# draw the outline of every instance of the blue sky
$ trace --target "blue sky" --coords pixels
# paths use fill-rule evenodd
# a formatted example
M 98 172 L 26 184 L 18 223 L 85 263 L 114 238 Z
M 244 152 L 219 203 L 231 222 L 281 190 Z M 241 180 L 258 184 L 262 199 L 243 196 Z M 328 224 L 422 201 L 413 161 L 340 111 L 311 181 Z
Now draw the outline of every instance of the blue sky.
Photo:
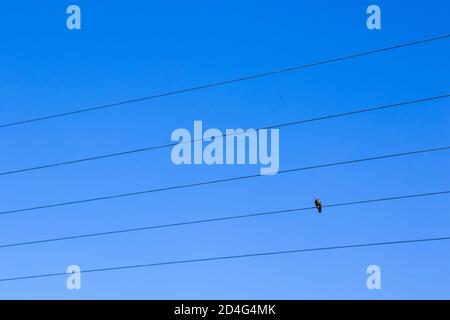
M 367 1 L 194 1 L 149 1 L 107 2 L 78 0 L 9 2 L 0 4 L 0 116 L 3 123 L 144 96 L 315 61 L 449 33 L 448 1 L 376 1 L 382 11 L 382 30 L 370 31 L 365 26 Z M 442 41 L 266 78 L 74 116 L 1 129 L 0 171 L 10 170 L 170 142 L 171 132 L 178 128 L 192 128 L 194 120 L 202 120 L 206 128 L 250 128 L 448 93 L 450 41 Z M 329 298 L 389 299 L 450 298 L 450 242 L 344 250 L 169 266 L 82 275 L 82 291 L 68 291 L 63 277 L 0 283 L 0 299 L 92 299 L 296 299 Z M 325 210 L 321 217 L 312 211 L 252 219 L 223 222 L 29 246 L 0 249 L 0 278 L 64 271 L 72 263 L 84 269 L 346 244 L 450 236 L 450 198 L 443 196 Z M 325 204 L 449 189 L 449 152 L 430 154 L 303 172 L 57 208 L 0 217 L 0 244 L 198 219 L 308 206 L 319 196 Z M 441 100 L 410 107 L 284 128 L 280 132 L 280 169 L 449 145 L 449 100 Z M 259 173 L 259 166 L 174 166 L 167 149 L 68 166 L 0 177 L 0 211 L 207 180 Z M 82 9 L 82 31 L 67 31 L 65 24 L 67 6 L 75 2 Z M 382 291 L 369 291 L 366 287 L 366 268 L 374 263 L 382 269 Z

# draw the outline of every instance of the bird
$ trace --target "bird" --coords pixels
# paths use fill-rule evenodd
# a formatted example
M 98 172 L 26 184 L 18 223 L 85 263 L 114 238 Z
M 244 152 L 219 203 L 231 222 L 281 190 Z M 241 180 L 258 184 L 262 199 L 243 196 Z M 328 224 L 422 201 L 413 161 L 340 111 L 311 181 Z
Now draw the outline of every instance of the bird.
M 315 205 L 319 213 L 323 212 L 322 211 L 322 204 L 320 199 L 318 198 L 316 198 L 315 201 Z

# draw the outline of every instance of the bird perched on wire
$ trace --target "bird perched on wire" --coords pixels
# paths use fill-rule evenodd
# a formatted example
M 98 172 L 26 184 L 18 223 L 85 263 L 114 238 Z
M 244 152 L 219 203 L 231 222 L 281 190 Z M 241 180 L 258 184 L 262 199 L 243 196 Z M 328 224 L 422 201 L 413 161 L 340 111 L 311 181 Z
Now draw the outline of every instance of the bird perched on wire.
M 315 205 L 319 213 L 323 212 L 322 211 L 322 204 L 320 199 L 318 198 L 316 198 L 315 201 Z

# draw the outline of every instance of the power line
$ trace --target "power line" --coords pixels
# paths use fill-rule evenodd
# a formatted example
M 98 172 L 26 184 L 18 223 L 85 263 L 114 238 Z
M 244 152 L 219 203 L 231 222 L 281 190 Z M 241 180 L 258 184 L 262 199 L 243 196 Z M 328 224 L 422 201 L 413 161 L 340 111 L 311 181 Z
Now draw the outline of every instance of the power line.
M 26 208 L 17 209 L 0 212 L 0 215 L 13 214 L 30 211 L 52 208 L 72 205 L 120 198 L 167 191 L 215 184 L 254 178 L 261 177 L 258 173 L 253 175 L 241 176 L 216 180 L 212 180 L 188 184 L 165 187 L 135 192 L 125 193 L 107 196 L 91 198 L 73 201 L 50 204 Z M 290 173 L 328 167 L 351 164 L 384 159 L 397 157 L 401 157 L 427 153 L 449 150 L 450 146 L 436 148 L 419 150 L 408 152 L 385 155 L 359 159 L 331 163 L 288 169 L 279 171 L 278 174 Z
M 176 143 L 161 144 L 142 148 L 134 149 L 113 153 L 95 156 L 72 160 L 26 168 L 8 171 L 0 172 L 0 176 L 10 175 L 39 170 L 52 168 L 62 166 L 103 159 L 150 151 L 173 147 L 178 144 L 185 144 L 203 141 L 203 139 L 195 139 L 187 141 L 183 141 Z M 445 94 L 443 95 L 435 96 L 412 100 L 401 101 L 393 104 L 383 105 L 375 107 L 355 110 L 347 112 L 326 115 L 318 117 L 306 119 L 271 125 L 264 127 L 258 128 L 255 130 L 268 129 L 272 129 L 304 124 L 306 123 L 315 122 L 364 113 L 389 109 L 414 104 L 436 100 L 449 98 L 450 94 Z M 231 134 L 222 134 L 221 137 L 229 136 Z
M 215 257 L 181 260 L 143 264 L 121 266 L 92 269 L 81 271 L 81 274 L 132 269 L 145 268 L 193 263 L 208 262 L 224 260 L 228 260 L 269 256 L 285 255 L 302 253 L 313 252 L 330 251 L 344 249 L 349 249 L 369 247 L 392 246 L 390 245 L 410 244 L 425 243 L 429 242 L 446 241 L 450 240 L 450 236 L 446 237 L 428 238 L 405 240 L 356 244 L 342 245 L 291 250 L 266 252 L 258 253 L 235 255 Z M 1 282 L 24 280 L 62 276 L 66 276 L 70 274 L 61 272 L 59 273 L 53 273 L 22 276 L 18 277 L 4 278 L 0 279 Z
M 6 244 L 0 245 L 0 249 L 7 248 L 40 244 L 72 240 L 86 238 L 97 237 L 142 231 L 167 228 L 168 228 L 216 222 L 221 222 L 231 220 L 262 217 L 311 210 L 316 210 L 316 206 L 309 206 L 311 207 L 293 208 L 273 211 L 269 211 L 223 217 L 180 222 L 168 224 L 148 226 L 136 228 L 124 229 L 102 232 L 78 235 L 55 238 L 36 240 L 24 242 Z M 349 202 L 331 204 L 327 205 L 323 205 L 323 208 L 329 208 L 355 205 L 390 201 L 433 196 L 450 194 L 450 190 L 443 191 L 428 193 L 416 194 L 372 199 Z
M 438 36 L 411 42 L 404 43 L 387 47 L 365 51 L 349 55 L 329 59 L 287 68 L 265 72 L 223 81 L 177 90 L 139 98 L 107 104 L 60 113 L 19 121 L 7 123 L 0 125 L 0 128 L 4 128 L 57 118 L 65 117 L 88 112 L 103 109 L 160 98 L 168 96 L 207 89 L 259 78 L 262 78 L 284 73 L 318 66 L 351 59 L 364 56 L 385 52 L 407 47 L 419 45 L 449 38 L 450 34 L 446 34 L 444 35 Z

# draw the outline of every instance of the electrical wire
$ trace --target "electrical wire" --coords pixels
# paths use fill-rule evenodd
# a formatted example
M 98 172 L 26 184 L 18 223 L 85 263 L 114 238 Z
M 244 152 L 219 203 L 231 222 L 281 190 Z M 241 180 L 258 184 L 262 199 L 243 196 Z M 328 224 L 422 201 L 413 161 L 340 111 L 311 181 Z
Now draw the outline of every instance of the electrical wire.
M 117 230 L 102 232 L 78 235 L 55 238 L 36 240 L 24 242 L 13 243 L 0 245 L 0 249 L 7 248 L 40 244 L 72 240 L 85 238 L 100 237 L 112 235 L 159 229 L 176 227 L 200 224 L 233 220 L 269 216 L 305 211 L 316 210 L 316 206 L 309 206 L 311 207 L 293 208 L 273 211 L 269 211 L 223 217 L 197 220 L 180 222 L 168 224 L 147 226 L 143 227 Z M 450 194 L 450 190 L 442 191 L 429 193 L 415 194 L 381 198 L 372 199 L 349 202 L 331 204 L 321 206 L 324 208 L 330 208 L 356 205 L 389 201 L 442 195 Z
M 189 188 L 222 183 L 247 179 L 261 177 L 263 175 L 255 174 L 253 175 L 241 176 L 215 180 L 210 180 L 201 182 L 172 186 L 140 191 L 113 195 L 70 201 L 17 209 L 5 211 L 1 211 L 0 215 L 13 214 L 44 209 L 94 202 L 141 195 L 179 189 Z M 417 150 L 413 151 L 365 158 L 316 165 L 289 169 L 279 171 L 278 174 L 283 174 L 322 168 L 359 163 L 397 157 L 402 157 L 428 153 L 442 151 L 446 151 L 450 149 L 450 146 L 436 148 Z
M 52 114 L 45 116 L 1 124 L 0 129 L 15 126 L 52 119 L 70 116 L 102 109 L 105 109 L 133 103 L 141 102 L 184 93 L 202 90 L 210 88 L 222 86 L 254 79 L 267 77 L 275 75 L 294 71 L 318 66 L 356 58 L 394 50 L 402 48 L 425 44 L 449 38 L 450 34 L 445 34 L 412 42 L 408 42 L 377 49 L 365 51 L 340 57 L 323 60 L 307 64 L 276 70 L 270 71 L 218 82 L 210 83 L 203 85 L 176 90 L 134 99 L 126 100 L 87 108 L 83 108 L 76 110 L 67 112 Z
M 277 251 L 256 253 L 235 255 L 214 257 L 183 260 L 176 260 L 172 261 L 130 265 L 110 267 L 94 269 L 90 269 L 80 272 L 83 274 L 95 273 L 111 271 L 126 270 L 142 268 L 159 267 L 163 266 L 187 264 L 190 263 L 211 262 L 215 261 L 262 257 L 306 253 L 338 250 L 347 249 L 387 246 L 409 244 L 414 244 L 431 242 L 446 241 L 450 240 L 450 236 L 443 237 L 427 238 L 391 241 L 341 245 L 322 247 Z M 22 280 L 26 280 L 70 275 L 70 273 L 52 273 L 22 276 L 7 278 L 1 278 L 0 282 L 8 282 Z
M 142 148 L 134 149 L 113 153 L 77 159 L 31 167 L 8 171 L 0 172 L 0 176 L 10 175 L 39 170 L 81 163 L 91 161 L 127 155 L 173 147 L 179 144 L 186 144 L 203 141 L 203 137 L 202 139 L 196 139 L 174 143 L 161 144 Z M 268 129 L 272 129 L 304 124 L 308 123 L 315 122 L 364 113 L 389 109 L 409 105 L 436 100 L 449 98 L 450 94 L 445 94 L 443 95 L 435 96 L 412 100 L 408 100 L 386 105 L 369 108 L 355 110 L 347 112 L 326 115 L 318 117 L 293 121 L 258 128 L 255 130 Z M 231 134 L 222 134 L 221 137 L 229 136 Z M 241 133 L 236 133 L 236 135 L 243 134 Z

